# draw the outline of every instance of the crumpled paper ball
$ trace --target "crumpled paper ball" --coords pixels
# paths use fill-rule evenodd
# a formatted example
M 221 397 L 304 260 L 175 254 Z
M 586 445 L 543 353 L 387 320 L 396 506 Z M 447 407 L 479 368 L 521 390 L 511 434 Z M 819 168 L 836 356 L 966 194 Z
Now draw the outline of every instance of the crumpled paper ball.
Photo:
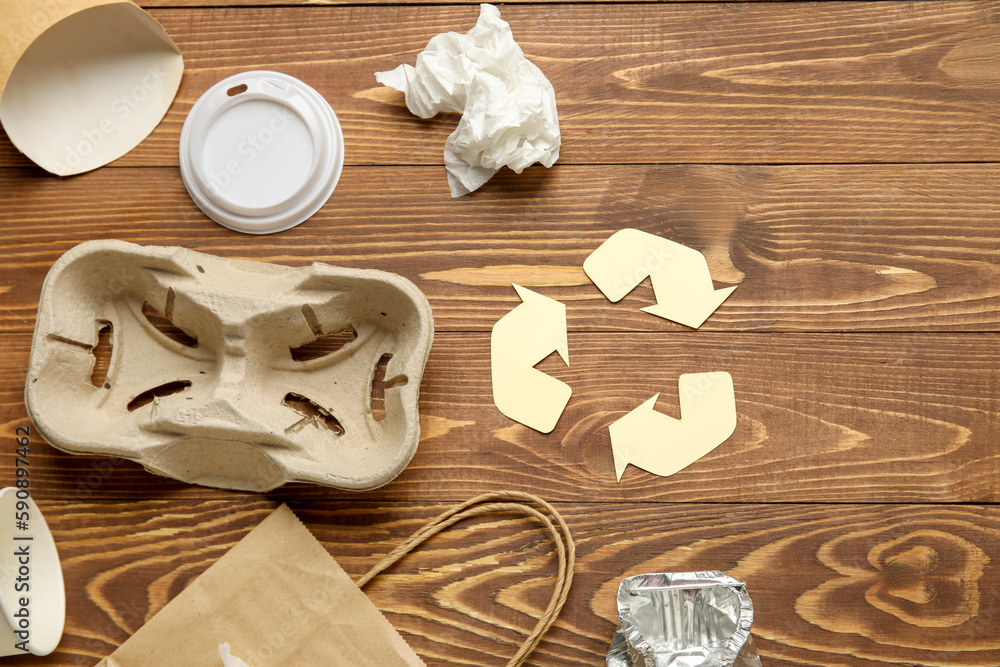
M 452 197 L 457 197 L 476 190 L 490 179 L 501 167 L 506 166 L 518 173 L 537 161 L 549 168 L 558 159 L 561 140 L 553 86 L 538 67 L 526 59 L 513 37 L 509 24 L 502 20 L 496 6 L 483 3 L 477 24 L 466 35 L 450 32 L 435 36 L 417 57 L 416 66 L 402 64 L 393 70 L 375 73 L 376 81 L 404 93 L 408 110 L 422 118 L 430 118 L 440 112 L 462 113 L 459 125 L 446 141 L 444 155 Z

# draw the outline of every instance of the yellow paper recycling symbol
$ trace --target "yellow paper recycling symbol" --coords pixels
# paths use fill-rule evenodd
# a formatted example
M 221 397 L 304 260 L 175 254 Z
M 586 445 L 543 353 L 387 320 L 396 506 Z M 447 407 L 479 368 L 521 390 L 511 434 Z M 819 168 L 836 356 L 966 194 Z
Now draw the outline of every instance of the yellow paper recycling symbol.
M 653 410 L 659 393 L 609 426 L 618 481 L 629 463 L 658 475 L 672 475 L 708 453 L 733 435 L 737 420 L 734 386 L 731 375 L 725 372 L 687 373 L 678 378 L 682 418 L 677 419 Z M 497 322 L 490 337 L 494 402 L 503 414 L 542 433 L 551 433 L 569 400 L 572 388 L 533 367 L 555 350 L 569 366 L 565 305 L 514 284 L 523 303 Z M 705 257 L 696 250 L 640 230 L 625 229 L 615 233 L 584 261 L 584 271 L 611 302 L 618 302 L 648 276 L 652 283 L 657 303 L 641 310 L 693 328 L 699 327 L 737 287 L 715 290 Z

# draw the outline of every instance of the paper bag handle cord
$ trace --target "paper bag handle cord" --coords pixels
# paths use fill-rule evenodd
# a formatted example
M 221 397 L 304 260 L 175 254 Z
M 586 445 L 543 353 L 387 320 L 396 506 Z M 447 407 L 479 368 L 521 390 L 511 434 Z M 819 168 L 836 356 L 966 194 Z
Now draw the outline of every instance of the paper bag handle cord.
M 355 582 L 361 588 L 378 574 L 391 566 L 432 536 L 467 518 L 497 512 L 514 512 L 527 514 L 541 521 L 552 536 L 556 544 L 558 563 L 556 583 L 548 606 L 539 619 L 535 627 L 512 659 L 507 663 L 507 667 L 519 667 L 537 646 L 544 635 L 556 620 L 567 599 L 573 576 L 575 564 L 575 545 L 567 524 L 555 508 L 545 501 L 529 493 L 512 491 L 483 494 L 453 507 L 428 523 L 400 545 L 395 548 L 366 573 Z M 549 516 L 530 506 L 523 503 L 532 503 L 544 509 Z M 552 520 L 558 525 L 558 530 Z

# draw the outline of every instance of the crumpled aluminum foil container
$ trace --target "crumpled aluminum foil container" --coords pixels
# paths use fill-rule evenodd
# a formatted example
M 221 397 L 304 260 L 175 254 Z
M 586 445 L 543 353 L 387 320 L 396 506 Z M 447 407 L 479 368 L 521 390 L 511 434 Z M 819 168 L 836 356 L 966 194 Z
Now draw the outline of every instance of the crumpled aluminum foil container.
M 761 667 L 761 662 L 749 631 L 753 621 L 753 605 L 744 583 L 719 571 L 643 574 L 623 579 L 616 598 L 621 629 L 616 632 L 607 656 L 607 667 Z

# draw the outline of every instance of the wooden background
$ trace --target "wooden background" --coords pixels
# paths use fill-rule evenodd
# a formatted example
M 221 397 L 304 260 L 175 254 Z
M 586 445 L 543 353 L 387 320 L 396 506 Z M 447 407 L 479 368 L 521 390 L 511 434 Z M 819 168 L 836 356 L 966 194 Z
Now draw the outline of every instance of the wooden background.
M 412 61 L 433 34 L 472 27 L 479 9 L 466 3 L 306 3 L 278 0 L 154 0 L 144 3 L 178 43 L 187 63 L 181 89 L 165 120 L 145 142 L 114 165 L 64 180 L 33 167 L 0 133 L 0 434 L 7 443 L 0 483 L 14 482 L 14 429 L 28 425 L 22 390 L 41 281 L 59 254 L 87 239 L 110 238 L 297 265 L 314 262 L 397 271 L 417 283 L 433 305 L 437 333 L 421 392 L 423 441 L 408 470 L 385 488 L 359 495 L 297 484 L 259 495 L 193 487 L 152 476 L 132 463 L 64 454 L 32 438 L 32 489 L 55 534 L 65 571 L 68 612 L 64 641 L 49 658 L 7 660 L 10 665 L 92 665 L 121 643 L 281 502 L 286 500 L 348 572 L 357 576 L 419 525 L 452 503 L 495 488 L 532 491 L 558 504 L 579 543 L 577 578 L 561 620 L 529 662 L 538 666 L 601 665 L 614 628 L 614 592 L 621 577 L 642 572 L 720 569 L 746 580 L 756 606 L 755 636 L 766 666 L 1000 665 L 1000 93 L 1000 2 L 518 3 L 501 7 L 520 45 L 556 86 L 564 144 L 556 167 L 501 174 L 471 197 L 449 199 L 441 150 L 454 118 L 420 121 L 406 112 L 401 95 L 377 85 L 372 73 Z M 276 69 L 305 80 L 331 101 L 344 128 L 348 160 L 334 196 L 314 218 L 291 231 L 260 238 L 231 233 L 207 219 L 184 193 L 177 166 L 177 135 L 200 93 L 225 76 L 252 69 Z M 555 555 L 537 525 L 499 516 L 469 523 L 435 539 L 366 590 L 429 665 L 504 665 L 547 602 Z M 540 368 L 572 384 L 574 396 L 553 434 L 543 436 L 502 417 L 491 402 L 488 331 L 517 301 L 511 281 L 567 303 L 572 367 L 548 358 Z M 714 453 L 669 479 L 630 469 L 615 483 L 607 425 L 658 391 L 658 409 L 676 416 L 679 373 L 726 369 L 734 376 L 739 417 L 736 434 Z M 583 259 L 615 230 L 632 226 L 702 249 L 717 280 L 740 288 L 697 332 L 639 312 L 654 301 L 648 282 L 617 305 L 607 302 L 581 271 Z

